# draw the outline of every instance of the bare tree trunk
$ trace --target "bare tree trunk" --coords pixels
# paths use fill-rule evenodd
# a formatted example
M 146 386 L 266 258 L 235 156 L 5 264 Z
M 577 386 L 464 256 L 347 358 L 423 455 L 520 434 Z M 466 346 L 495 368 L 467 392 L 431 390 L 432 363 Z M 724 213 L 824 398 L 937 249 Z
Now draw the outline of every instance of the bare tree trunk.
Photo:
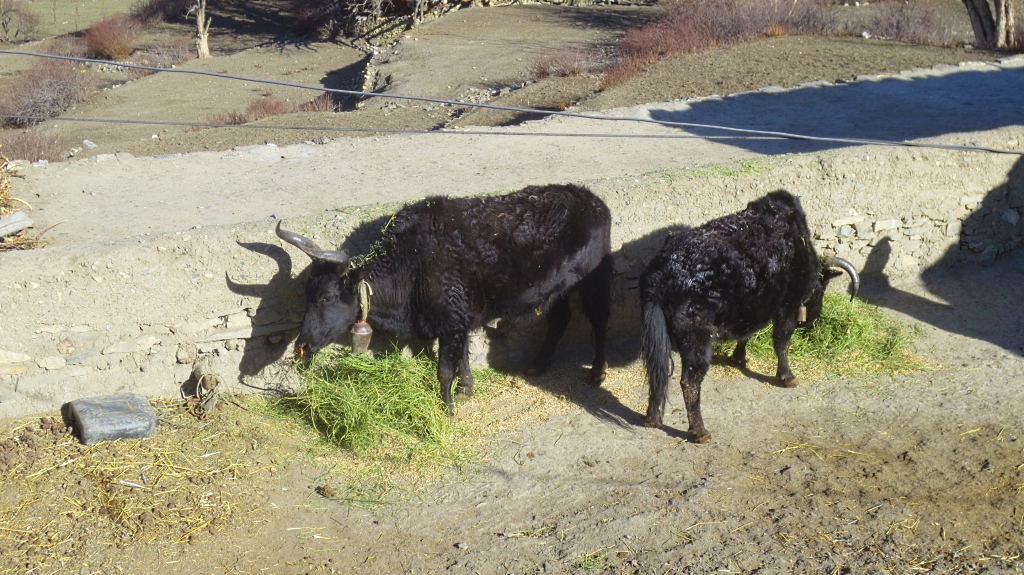
M 1005 50 L 1013 47 L 1016 33 L 1015 24 L 1015 14 L 1012 4 L 1013 0 L 992 0 L 992 8 L 987 0 L 962 0 L 968 12 L 974 30 L 977 47 L 985 49 L 994 49 Z
M 1015 41 L 1015 17 L 1012 0 L 993 0 L 996 10 L 996 49 L 1005 50 L 1014 47 Z
M 198 0 L 197 4 L 192 7 L 197 12 L 197 39 L 196 41 L 198 58 L 210 58 L 211 56 L 208 45 L 209 28 L 213 18 L 206 18 L 206 0 Z
M 968 12 L 974 31 L 977 48 L 993 48 L 995 44 L 995 29 L 993 16 L 988 4 L 987 0 L 962 0 Z

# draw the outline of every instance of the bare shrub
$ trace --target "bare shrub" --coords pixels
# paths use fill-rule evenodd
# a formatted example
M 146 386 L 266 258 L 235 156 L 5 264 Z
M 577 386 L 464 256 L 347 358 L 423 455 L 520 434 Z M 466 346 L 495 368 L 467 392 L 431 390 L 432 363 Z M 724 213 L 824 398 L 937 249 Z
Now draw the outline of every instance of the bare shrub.
M 85 40 L 90 53 L 93 57 L 112 60 L 118 60 L 126 58 L 134 51 L 134 42 L 141 29 L 140 23 L 126 16 L 120 15 L 94 24 L 87 29 L 85 35 Z
M 84 100 L 94 85 L 93 75 L 87 69 L 73 62 L 54 60 L 39 60 L 33 68 L 18 73 L 6 86 L 6 90 L 0 94 L 0 113 L 19 116 L 56 117 L 76 104 Z M 5 118 L 1 122 L 6 126 L 25 127 L 39 122 L 39 119 L 27 119 Z
M 207 121 L 212 124 L 235 125 L 245 124 L 253 120 L 245 111 L 229 111 L 223 113 L 211 115 L 207 117 Z
M 880 5 L 875 16 L 865 30 L 875 36 L 906 42 L 944 46 L 956 46 L 957 37 L 942 15 L 940 7 L 930 3 L 905 3 L 899 2 Z
M 592 50 L 564 49 L 555 52 L 540 54 L 534 59 L 529 68 L 530 76 L 534 79 L 539 79 L 551 76 L 559 77 L 572 76 L 583 76 L 598 72 L 602 65 L 602 59 L 600 54 Z
M 67 35 L 49 39 L 41 44 L 39 51 L 44 53 L 62 56 L 77 57 L 83 57 L 87 56 L 88 52 L 87 46 L 82 38 Z
M 27 130 L 8 130 L 0 133 L 0 148 L 5 156 L 13 160 L 26 160 L 32 162 L 43 160 L 50 162 L 62 161 L 68 148 L 62 139 L 32 128 Z
M 295 110 L 295 106 L 291 103 L 272 96 L 267 96 L 251 101 L 246 108 L 246 114 L 254 121 L 265 118 L 290 113 Z
M 835 17 L 823 10 L 816 0 L 677 0 L 670 4 L 656 21 L 627 32 L 618 44 L 619 59 L 608 71 L 602 81 L 603 88 L 621 84 L 651 63 L 663 57 L 709 49 L 714 47 L 739 43 L 762 37 L 798 34 L 832 34 L 838 29 Z
M 193 57 L 192 46 L 194 41 L 185 37 L 162 34 L 155 37 L 149 44 L 135 52 L 133 59 L 135 63 L 160 68 L 170 68 Z M 156 73 L 150 70 L 130 68 L 127 73 L 131 79 L 136 79 Z
M 194 0 L 138 0 L 131 5 L 129 13 L 133 19 L 146 24 L 152 24 L 163 21 L 171 21 L 186 14 L 190 6 L 194 4 Z
M 338 111 L 338 106 L 330 93 L 326 92 L 311 100 L 300 105 L 297 111 L 304 112 L 334 112 Z
M 28 8 L 23 0 L 0 0 L 0 41 L 8 42 L 27 41 L 37 30 L 42 18 L 35 12 Z
M 249 103 L 244 111 L 233 111 L 207 116 L 208 122 L 214 124 L 239 125 L 270 117 L 299 112 L 336 112 L 339 108 L 329 93 L 325 93 L 307 102 L 297 105 L 268 94 Z

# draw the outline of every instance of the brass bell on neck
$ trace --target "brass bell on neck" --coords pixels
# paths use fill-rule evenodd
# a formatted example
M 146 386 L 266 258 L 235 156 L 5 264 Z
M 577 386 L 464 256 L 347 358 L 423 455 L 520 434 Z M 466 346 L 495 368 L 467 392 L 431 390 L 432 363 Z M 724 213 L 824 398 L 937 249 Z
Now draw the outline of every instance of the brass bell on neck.
M 797 320 L 799 323 L 803 323 L 807 321 L 807 310 L 806 306 L 800 306 L 798 311 L 798 315 Z
M 361 321 L 357 321 L 353 326 L 351 330 L 352 338 L 352 347 L 353 353 L 360 354 L 369 352 L 369 346 L 372 336 L 372 328 L 367 322 Z

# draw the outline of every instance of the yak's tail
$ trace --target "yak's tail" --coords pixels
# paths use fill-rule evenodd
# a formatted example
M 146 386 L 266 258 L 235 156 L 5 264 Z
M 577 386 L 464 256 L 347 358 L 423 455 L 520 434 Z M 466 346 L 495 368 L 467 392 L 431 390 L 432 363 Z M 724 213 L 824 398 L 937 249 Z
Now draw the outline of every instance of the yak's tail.
M 644 302 L 642 314 L 642 332 L 641 341 L 642 355 L 646 370 L 649 384 L 649 403 L 645 424 L 649 427 L 659 427 L 662 423 L 667 397 L 669 380 L 674 369 L 671 353 L 671 343 L 662 306 L 655 302 Z

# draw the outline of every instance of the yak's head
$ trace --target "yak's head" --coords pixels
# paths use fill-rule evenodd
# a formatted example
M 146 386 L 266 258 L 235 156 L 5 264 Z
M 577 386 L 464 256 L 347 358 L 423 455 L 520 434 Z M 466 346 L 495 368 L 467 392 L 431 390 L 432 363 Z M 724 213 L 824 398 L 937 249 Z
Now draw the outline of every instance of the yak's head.
M 303 322 L 295 346 L 298 357 L 311 356 L 349 330 L 355 322 L 360 310 L 358 297 L 348 273 L 350 261 L 347 252 L 322 250 L 312 241 L 296 233 L 281 229 L 280 220 L 276 229 L 278 237 L 301 250 L 312 258 L 311 272 L 305 284 L 306 307 Z
M 827 257 L 821 259 L 821 269 L 818 281 L 815 285 L 811 295 L 804 305 L 806 309 L 805 317 L 801 317 L 799 321 L 799 327 L 812 328 L 821 315 L 824 294 L 831 279 L 840 276 L 844 271 L 850 275 L 852 287 L 851 301 L 856 296 L 859 289 L 859 276 L 852 263 L 844 259 L 836 257 Z

